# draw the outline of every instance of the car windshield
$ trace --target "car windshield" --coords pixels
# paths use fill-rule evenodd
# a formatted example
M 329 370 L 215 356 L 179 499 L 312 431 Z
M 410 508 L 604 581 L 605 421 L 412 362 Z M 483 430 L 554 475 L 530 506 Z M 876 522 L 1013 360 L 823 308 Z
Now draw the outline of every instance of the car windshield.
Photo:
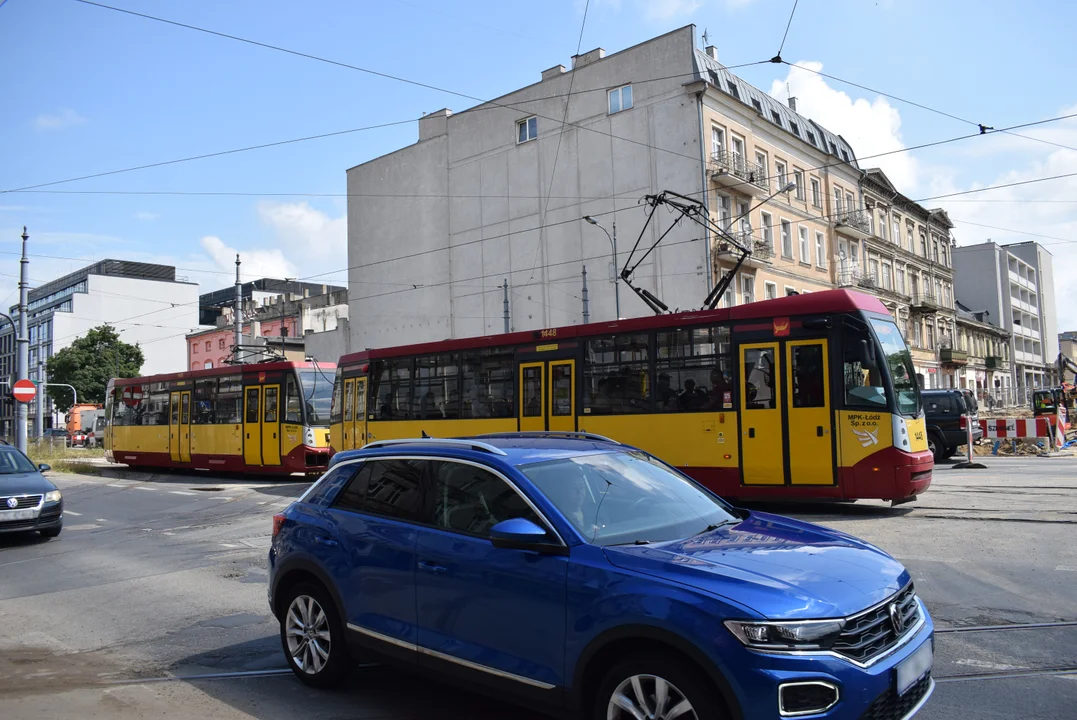
M 905 415 L 916 416 L 920 410 L 920 397 L 915 377 L 915 372 L 909 350 L 897 327 L 893 321 L 874 318 L 871 322 L 883 351 L 890 376 L 898 412 Z
M 299 374 L 306 410 L 307 424 L 314 425 L 328 426 L 330 413 L 334 382 L 332 377 L 328 377 L 319 370 L 299 370 Z
M 587 455 L 523 465 L 520 469 L 589 543 L 600 546 L 669 541 L 695 535 L 736 519 L 727 506 L 686 477 L 642 452 L 625 451 Z
M 35 472 L 36 468 L 23 454 L 14 448 L 4 447 L 0 447 L 0 475 L 18 474 L 23 473 Z

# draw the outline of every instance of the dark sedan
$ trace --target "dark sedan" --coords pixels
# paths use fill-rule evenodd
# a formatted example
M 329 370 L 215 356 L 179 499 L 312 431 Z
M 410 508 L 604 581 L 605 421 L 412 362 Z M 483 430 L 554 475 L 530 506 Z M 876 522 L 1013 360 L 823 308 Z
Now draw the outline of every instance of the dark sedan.
M 61 493 L 54 484 L 44 477 L 42 473 L 50 469 L 48 465 L 34 466 L 27 456 L 14 447 L 5 445 L 0 447 L 0 533 L 23 531 L 37 531 L 46 537 L 56 537 L 61 533 L 63 504 Z

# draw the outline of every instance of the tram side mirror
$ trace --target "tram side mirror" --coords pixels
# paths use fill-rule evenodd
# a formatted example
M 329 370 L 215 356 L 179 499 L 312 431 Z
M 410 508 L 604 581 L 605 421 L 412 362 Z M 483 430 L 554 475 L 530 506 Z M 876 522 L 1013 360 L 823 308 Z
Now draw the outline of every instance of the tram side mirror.
M 865 368 L 874 370 L 878 368 L 874 344 L 865 339 L 860 339 L 860 346 L 862 363 Z

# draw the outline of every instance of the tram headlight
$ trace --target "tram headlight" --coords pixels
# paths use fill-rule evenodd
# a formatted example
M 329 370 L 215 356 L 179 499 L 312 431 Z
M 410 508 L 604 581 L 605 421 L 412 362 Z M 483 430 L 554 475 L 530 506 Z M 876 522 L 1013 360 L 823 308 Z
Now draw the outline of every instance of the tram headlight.
M 315 438 L 315 434 L 312 428 L 306 427 L 308 428 L 304 428 L 304 445 L 311 446 L 316 446 Z
M 892 441 L 895 448 L 911 453 L 911 441 L 908 424 L 905 418 L 897 414 L 891 415 L 892 421 Z

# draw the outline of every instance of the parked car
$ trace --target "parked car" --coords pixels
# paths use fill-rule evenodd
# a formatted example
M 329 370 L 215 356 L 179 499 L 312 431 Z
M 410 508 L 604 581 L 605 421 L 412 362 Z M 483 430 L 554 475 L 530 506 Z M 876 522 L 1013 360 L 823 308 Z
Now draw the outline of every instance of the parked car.
M 936 462 L 950 458 L 958 448 L 967 444 L 968 433 L 961 423 L 961 415 L 967 415 L 972 427 L 972 438 L 975 443 L 982 438 L 983 432 L 978 421 L 978 405 L 974 394 L 966 389 L 930 389 L 920 391 L 925 412 L 929 448 L 933 454 Z
M 54 427 L 52 428 L 46 428 L 43 432 L 43 437 L 50 440 L 54 438 L 61 439 L 64 441 L 65 446 L 70 445 L 71 441 L 65 428 L 59 427 Z
M 63 500 L 60 490 L 42 474 L 51 468 L 46 464 L 35 466 L 29 458 L 15 447 L 0 444 L 0 533 L 23 531 L 37 531 L 47 537 L 57 537 L 62 529 Z
M 597 720 L 637 718 L 773 718 L 806 715 L 838 719 L 912 717 L 932 693 L 933 624 L 904 567 L 881 550 L 846 534 L 780 516 L 735 508 L 669 465 L 635 448 L 587 434 L 521 433 L 476 438 L 381 441 L 336 455 L 336 465 L 273 521 L 268 596 L 289 665 L 300 681 L 321 688 L 344 682 L 355 658 L 382 660 L 557 713 Z

